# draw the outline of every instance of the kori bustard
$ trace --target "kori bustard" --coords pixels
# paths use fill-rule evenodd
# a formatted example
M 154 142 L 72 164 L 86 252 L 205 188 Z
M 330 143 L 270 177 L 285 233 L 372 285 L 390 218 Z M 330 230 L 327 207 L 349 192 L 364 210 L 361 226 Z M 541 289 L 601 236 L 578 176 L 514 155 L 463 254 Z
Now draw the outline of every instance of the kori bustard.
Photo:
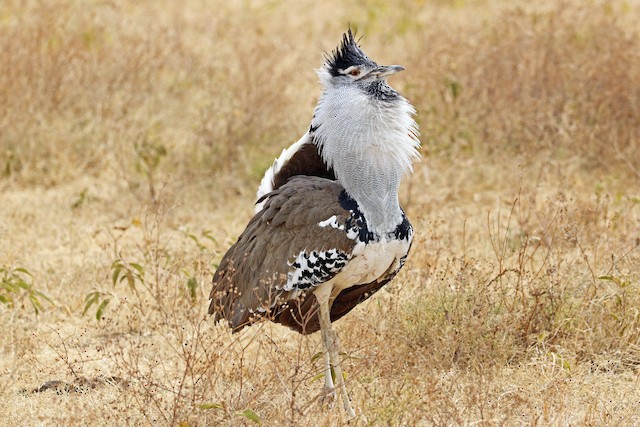
M 412 163 L 419 158 L 418 128 L 414 120 L 415 110 L 407 100 L 387 84 L 387 77 L 405 69 L 400 65 L 380 66 L 365 55 L 350 28 L 337 47 L 317 71 L 323 89 L 308 130 L 302 138 L 285 150 L 266 173 L 259 187 L 255 215 L 237 241 L 224 256 L 214 276 L 209 313 L 217 320 L 225 319 L 235 332 L 263 318 L 283 324 L 305 335 L 320 330 L 324 347 L 324 397 L 332 401 L 339 389 L 345 410 L 353 418 L 355 414 L 346 390 L 340 366 L 338 338 L 331 325 L 391 280 L 402 267 L 411 246 L 413 229 L 399 203 L 398 192 L 402 176 L 412 171 Z M 332 368 L 335 374 L 335 385 L 332 378 Z

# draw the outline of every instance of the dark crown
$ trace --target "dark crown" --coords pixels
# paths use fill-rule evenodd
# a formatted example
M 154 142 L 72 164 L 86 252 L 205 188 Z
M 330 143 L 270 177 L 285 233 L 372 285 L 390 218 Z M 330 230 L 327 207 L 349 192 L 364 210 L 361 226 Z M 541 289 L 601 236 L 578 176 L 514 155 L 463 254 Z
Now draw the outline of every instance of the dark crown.
M 361 65 L 366 64 L 372 66 L 378 65 L 367 56 L 360 48 L 355 37 L 355 33 L 349 28 L 347 33 L 343 34 L 342 41 L 330 56 L 326 54 L 326 61 L 325 65 L 332 76 L 336 76 L 341 75 L 338 70 L 344 70 L 353 65 Z

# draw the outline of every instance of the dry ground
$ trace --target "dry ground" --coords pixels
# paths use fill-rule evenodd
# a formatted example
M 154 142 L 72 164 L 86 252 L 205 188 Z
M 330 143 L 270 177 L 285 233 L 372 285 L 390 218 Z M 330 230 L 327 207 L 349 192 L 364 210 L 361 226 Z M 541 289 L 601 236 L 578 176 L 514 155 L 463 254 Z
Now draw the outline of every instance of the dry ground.
M 636 1 L 583 1 L 513 2 L 487 1 L 256 2 L 51 0 L 46 2 L 3 1 L 0 7 L 0 317 L 0 417 L 6 425 L 341 425 L 345 420 L 341 409 L 325 410 L 314 401 L 321 385 L 318 336 L 303 338 L 269 322 L 233 336 L 205 316 L 211 277 L 217 262 L 250 218 L 256 184 L 273 157 L 305 131 L 320 89 L 312 70 L 321 63 L 320 51 L 332 49 L 349 22 L 364 34 L 364 50 L 381 63 L 400 63 L 408 69 L 390 82 L 417 106 L 424 160 L 403 186 L 402 201 L 418 233 L 407 266 L 392 284 L 335 325 L 343 343 L 348 384 L 356 407 L 375 425 L 640 425 L 640 33 L 640 4 Z

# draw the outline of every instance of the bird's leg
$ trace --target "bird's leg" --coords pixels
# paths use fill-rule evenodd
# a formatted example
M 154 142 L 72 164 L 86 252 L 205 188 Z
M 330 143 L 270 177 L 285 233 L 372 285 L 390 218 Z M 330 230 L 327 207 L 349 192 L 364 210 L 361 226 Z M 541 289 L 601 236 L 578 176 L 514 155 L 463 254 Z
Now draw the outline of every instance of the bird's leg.
M 339 388 L 342 396 L 343 404 L 345 410 L 350 417 L 354 418 L 356 415 L 351 403 L 347 392 L 346 385 L 341 369 L 339 357 L 339 341 L 336 333 L 330 328 L 329 333 L 330 357 L 336 378 L 336 388 Z
M 322 403 L 327 403 L 331 407 L 336 396 L 336 391 L 333 379 L 330 354 L 329 349 L 327 344 L 329 341 L 328 331 L 331 327 L 329 318 L 328 328 L 327 323 L 319 313 L 321 328 L 321 334 L 324 348 L 323 355 L 325 368 L 324 373 L 325 380 L 321 397 Z M 324 295 L 328 292 L 322 292 L 319 289 L 315 294 L 320 306 L 325 304 L 328 306 L 329 301 L 328 300 L 329 295 Z M 321 300 L 325 303 L 324 304 L 320 302 Z M 323 288 L 322 291 L 326 291 Z
M 330 407 L 332 407 L 336 396 L 335 386 L 333 380 L 331 366 L 330 356 L 325 345 L 324 357 L 325 371 L 324 375 L 325 377 L 325 381 L 321 398 L 323 402 L 327 404 Z M 324 330 L 322 330 L 323 343 L 326 343 L 326 334 Z
M 314 293 L 318 301 L 320 310 L 319 317 L 323 340 L 326 352 L 329 356 L 330 365 L 328 371 L 324 373 L 331 378 L 331 368 L 332 366 L 336 377 L 336 388 L 340 388 L 344 408 L 350 418 L 355 418 L 356 414 L 351 404 L 341 370 L 339 356 L 339 341 L 336 333 L 332 329 L 330 317 L 330 308 L 329 303 L 331 291 L 331 287 L 327 286 L 322 286 Z M 325 377 L 325 388 L 328 382 Z

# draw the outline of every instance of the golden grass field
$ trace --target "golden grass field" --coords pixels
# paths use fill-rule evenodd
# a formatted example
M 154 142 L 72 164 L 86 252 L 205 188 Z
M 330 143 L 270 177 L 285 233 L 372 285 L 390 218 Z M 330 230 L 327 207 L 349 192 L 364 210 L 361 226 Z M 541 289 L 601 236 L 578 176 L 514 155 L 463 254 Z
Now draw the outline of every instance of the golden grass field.
M 233 336 L 206 316 L 211 278 L 220 259 L 250 219 L 259 178 L 280 151 L 306 132 L 320 89 L 314 70 L 350 24 L 361 33 L 364 50 L 380 64 L 403 64 L 407 70 L 390 81 L 418 110 L 423 160 L 402 187 L 402 203 L 417 233 L 405 267 L 394 281 L 335 325 L 341 338 L 347 382 L 355 408 L 375 426 L 436 425 L 640 425 L 640 26 L 640 1 L 526 1 L 466 0 L 340 2 L 63 0 L 34 1 L 4 0 L 0 6 L 0 332 L 0 417 L 2 425 L 331 425 L 346 423 L 342 408 L 325 409 L 316 401 L 322 384 L 319 334 L 304 337 L 267 322 Z

